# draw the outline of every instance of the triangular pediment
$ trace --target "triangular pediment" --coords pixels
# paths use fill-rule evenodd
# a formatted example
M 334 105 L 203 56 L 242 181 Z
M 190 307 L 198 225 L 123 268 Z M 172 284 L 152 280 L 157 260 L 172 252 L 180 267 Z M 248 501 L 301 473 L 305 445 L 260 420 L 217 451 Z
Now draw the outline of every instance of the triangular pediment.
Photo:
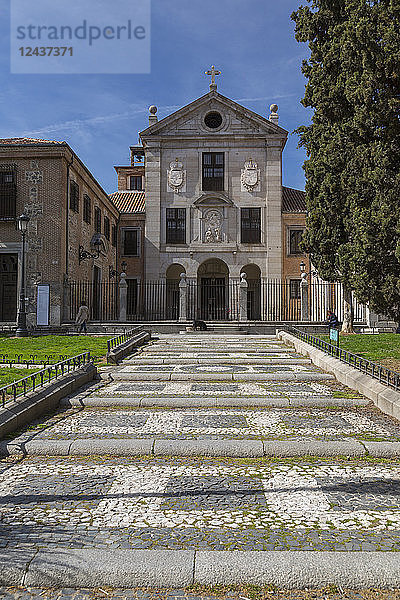
M 274 123 L 215 91 L 211 91 L 205 95 L 161 120 L 155 123 L 140 133 L 141 139 L 176 136 L 182 137 L 195 135 L 209 137 L 227 135 L 274 135 L 283 139 L 287 138 L 288 132 Z M 214 130 L 205 127 L 204 118 L 207 113 L 215 111 L 219 112 L 223 118 L 222 125 Z
M 201 207 L 202 206 L 222 206 L 226 205 L 230 206 L 234 206 L 234 203 L 228 197 L 223 194 L 209 193 L 211 194 L 204 194 L 199 198 L 193 202 L 193 206 Z

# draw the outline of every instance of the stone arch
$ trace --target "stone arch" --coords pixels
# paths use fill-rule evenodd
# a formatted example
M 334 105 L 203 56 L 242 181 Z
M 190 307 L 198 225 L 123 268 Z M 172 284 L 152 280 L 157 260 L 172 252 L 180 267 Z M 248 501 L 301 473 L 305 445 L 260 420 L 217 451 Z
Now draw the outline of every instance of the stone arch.
M 199 265 L 197 274 L 199 279 L 204 278 L 210 278 L 223 277 L 227 280 L 229 277 L 229 269 L 226 263 L 222 260 L 218 258 L 209 258 Z
M 197 317 L 203 320 L 223 321 L 229 318 L 229 269 L 227 265 L 223 260 L 216 258 L 210 258 L 203 262 L 198 268 L 198 296 Z
M 241 269 L 241 273 L 245 273 L 247 277 L 248 288 L 247 295 L 247 318 L 250 320 L 259 320 L 261 317 L 261 271 L 259 266 L 255 264 L 247 264 Z
M 248 281 L 260 280 L 261 278 L 261 270 L 259 266 L 256 264 L 253 263 L 245 265 L 241 270 L 241 274 L 243 271 L 246 275 Z
M 170 320 L 179 320 L 179 308 L 180 304 L 179 293 L 179 285 L 181 273 L 186 273 L 185 267 L 178 263 L 174 263 L 169 265 L 166 271 L 166 291 L 165 295 L 166 309 L 166 317 Z
M 167 269 L 166 270 L 166 277 L 167 281 L 178 281 L 179 283 L 181 273 L 185 273 L 186 275 L 186 270 L 181 264 L 177 263 L 172 263 L 174 264 L 169 265 Z

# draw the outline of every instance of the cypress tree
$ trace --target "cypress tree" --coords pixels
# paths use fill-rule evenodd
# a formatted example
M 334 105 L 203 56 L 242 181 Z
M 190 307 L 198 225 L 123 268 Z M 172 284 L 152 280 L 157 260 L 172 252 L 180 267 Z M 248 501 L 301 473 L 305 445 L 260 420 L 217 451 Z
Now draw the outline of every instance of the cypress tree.
M 304 249 L 311 254 L 313 262 L 324 279 L 342 282 L 347 306 L 343 330 L 352 331 L 351 290 L 361 302 L 369 303 L 371 309 L 400 321 L 400 179 L 399 175 L 400 143 L 399 111 L 400 103 L 400 7 L 398 0 L 313 0 L 310 6 L 302 7 L 291 15 L 296 24 L 295 33 L 297 41 L 308 43 L 311 52 L 309 60 L 303 62 L 302 70 L 307 80 L 303 105 L 314 109 L 311 126 L 299 127 L 300 144 L 306 148 L 307 156 L 304 166 L 306 176 L 307 228 L 304 238 Z

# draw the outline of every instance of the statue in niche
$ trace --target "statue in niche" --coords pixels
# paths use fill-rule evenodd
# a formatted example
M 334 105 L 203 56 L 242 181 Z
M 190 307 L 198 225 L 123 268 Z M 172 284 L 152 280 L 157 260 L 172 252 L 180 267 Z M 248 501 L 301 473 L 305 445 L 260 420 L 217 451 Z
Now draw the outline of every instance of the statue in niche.
M 204 243 L 218 243 L 222 242 L 222 217 L 218 210 L 210 210 L 205 216 L 204 223 L 205 227 Z

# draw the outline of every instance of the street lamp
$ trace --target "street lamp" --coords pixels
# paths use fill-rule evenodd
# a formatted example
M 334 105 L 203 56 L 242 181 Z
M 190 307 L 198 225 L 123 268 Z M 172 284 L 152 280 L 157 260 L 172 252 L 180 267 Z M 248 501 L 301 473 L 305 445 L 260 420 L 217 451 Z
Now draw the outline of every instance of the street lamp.
M 109 268 L 109 279 L 111 279 L 117 276 L 120 276 L 120 273 L 110 265 Z M 124 260 L 121 264 L 122 269 L 121 273 L 126 273 L 127 264 Z
M 95 248 L 95 253 L 92 253 L 84 249 L 84 247 L 80 244 L 78 254 L 79 266 L 84 260 L 91 259 L 95 259 L 99 258 L 102 244 L 101 238 L 99 234 L 95 234 L 91 241 L 91 246 Z
M 17 320 L 17 324 L 16 337 L 27 337 L 29 334 L 27 327 L 26 316 L 25 284 L 25 236 L 30 218 L 27 214 L 22 214 L 18 219 L 18 228 L 22 236 L 22 249 L 21 272 L 21 280 L 20 293 L 19 310 Z

